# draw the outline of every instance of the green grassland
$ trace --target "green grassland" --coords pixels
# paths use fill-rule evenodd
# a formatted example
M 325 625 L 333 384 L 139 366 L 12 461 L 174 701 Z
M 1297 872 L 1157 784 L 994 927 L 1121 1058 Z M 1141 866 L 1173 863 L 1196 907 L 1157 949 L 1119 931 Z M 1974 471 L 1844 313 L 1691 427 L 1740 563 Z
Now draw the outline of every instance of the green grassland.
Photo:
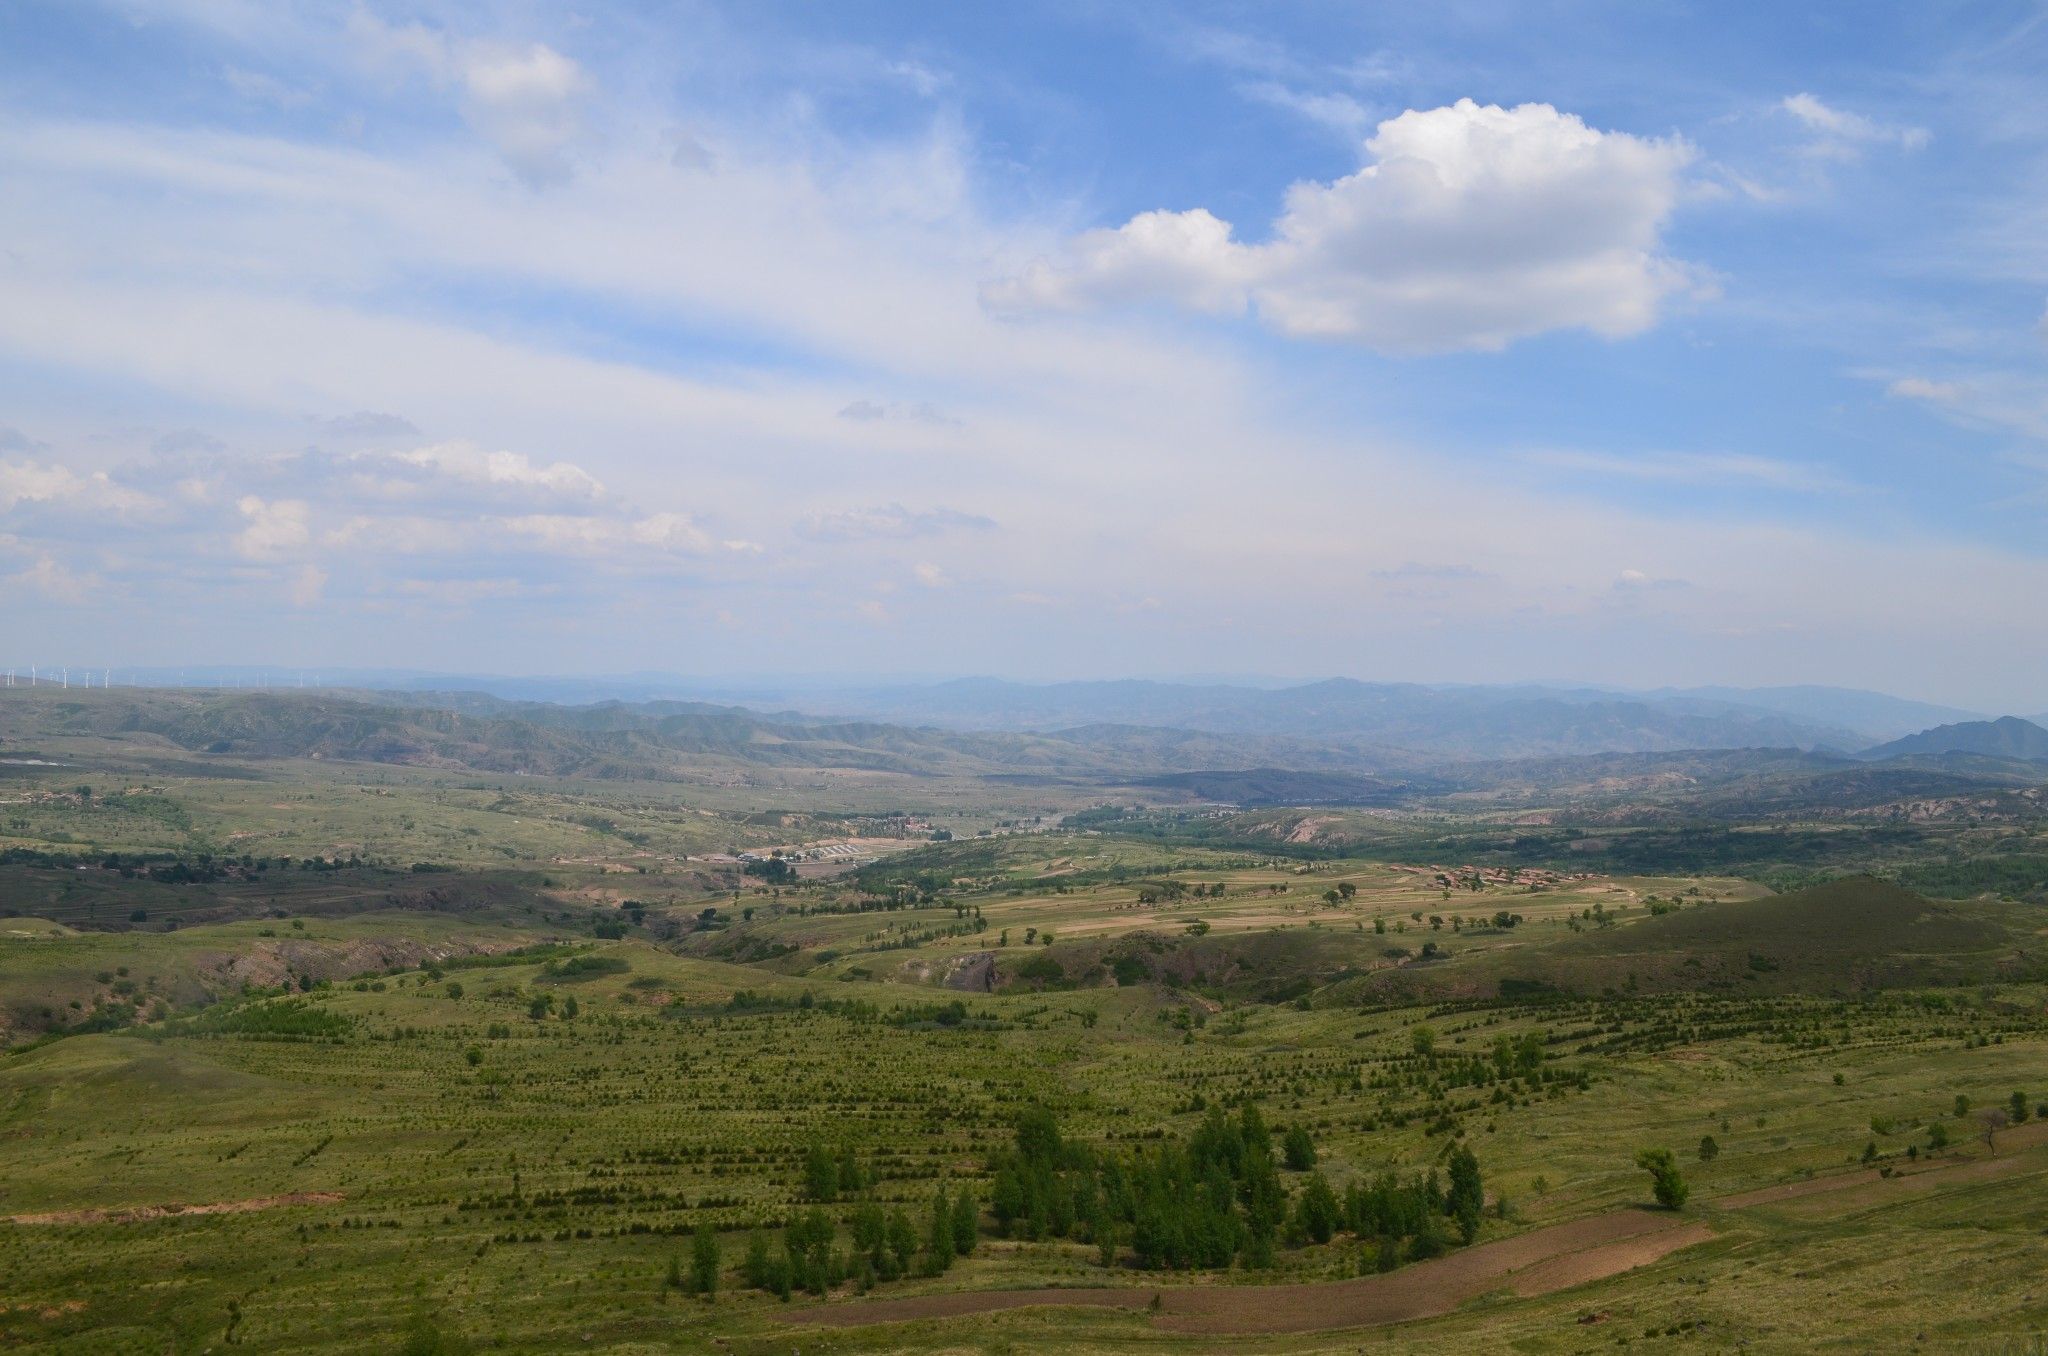
M 1780 892 L 1785 826 L 1752 826 L 1769 851 L 1614 854 L 1611 825 L 1505 824 L 1455 809 L 1098 808 L 1080 787 L 866 768 L 708 766 L 696 780 L 530 775 L 250 751 L 273 727 L 204 725 L 213 753 L 156 733 L 99 729 L 96 707 L 9 750 L 69 765 L 0 768 L 0 1290 L 0 1349 L 68 1351 L 1181 1351 L 2029 1350 L 2048 1328 L 2048 1153 L 2034 1109 L 2048 1099 L 2048 919 L 2023 891 L 1908 891 L 1912 872 L 1955 883 L 1955 837 L 1884 839 L 1886 880 L 1850 874 L 1866 857 L 1842 850 L 1816 887 Z M 1167 1310 L 1041 1307 L 861 1327 L 796 1326 L 808 1307 L 1038 1287 L 1232 1287 L 1351 1279 L 1381 1266 L 1377 1238 L 1283 1225 L 1273 1254 L 1190 1271 L 1147 1269 L 1131 1238 L 998 1227 L 999 1169 L 1025 1115 L 1042 1110 L 1096 1162 L 1138 1163 L 1247 1108 L 1315 1160 L 1278 1173 L 1294 1224 L 1319 1181 L 1341 1196 L 1391 1170 L 1415 1182 L 1471 1153 L 1485 1177 L 1474 1247 L 1597 1221 L 1650 1200 L 1638 1149 L 1671 1149 L 1690 1188 L 1691 1244 L 1637 1269 L 1473 1294 L 1444 1313 L 1383 1327 L 1258 1336 L 1178 1332 Z M 851 1256 L 863 1208 L 903 1209 L 919 1234 L 936 1191 L 973 1198 L 980 1236 L 950 1267 L 916 1239 L 908 1275 L 882 1277 Z M 819 1212 L 843 1278 L 784 1298 L 750 1281 L 748 1251 Z M 863 857 L 764 875 L 704 855 L 853 840 Z M 715 1241 L 716 1297 L 686 1293 L 700 1236 Z M 820 1201 L 818 1158 L 852 1162 L 859 1181 Z M 1742 1204 L 1739 1194 L 1808 1182 L 1844 1189 Z M 1404 1243 L 1392 1281 L 1437 1275 Z M 2019 1091 L 2027 1125 L 1987 1123 Z
M 980 996 L 954 1026 L 920 1017 L 930 991 L 868 983 L 856 1008 L 806 985 L 624 941 L 604 946 L 626 969 L 557 982 L 538 964 L 412 973 L 247 1006 L 302 1002 L 336 1019 L 332 1035 L 274 1034 L 261 1023 L 193 1020 L 44 1044 L 0 1068 L 0 1209 L 10 1215 L 335 1192 L 338 1201 L 225 1215 L 118 1222 L 17 1224 L 0 1231 L 12 1339 L 83 1351 L 201 1349 L 234 1337 L 258 1349 L 390 1349 L 415 1314 L 503 1349 L 690 1347 L 710 1332 L 776 1341 L 778 1303 L 758 1293 L 689 1302 L 664 1290 L 665 1269 L 700 1221 L 716 1226 L 731 1264 L 749 1227 L 780 1222 L 801 1198 L 802 1152 L 821 1138 L 868 1164 L 880 1200 L 918 1205 L 940 1180 L 987 1192 L 980 1168 L 1025 1103 L 1058 1107 L 1073 1134 L 1104 1143 L 1196 1121 L 1193 1102 L 1252 1098 L 1274 1124 L 1310 1126 L 1334 1181 L 1390 1164 L 1428 1165 L 1456 1133 L 1473 1143 L 1511 1217 L 1487 1221 L 1488 1236 L 1639 1200 L 1645 1187 L 1628 1154 L 1641 1142 L 1688 1147 L 1715 1134 L 1720 1156 L 1686 1165 L 1696 1193 L 1706 1198 L 1854 1165 L 1870 1141 L 1892 1162 L 1941 1122 L 1969 1144 L 1952 1099 L 1995 1103 L 2043 1073 L 2042 990 L 1836 1001 L 1774 999 L 1614 1002 L 1393 1013 L 1255 1006 L 1184 1024 L 1154 990 Z M 1494 1097 L 1417 1080 L 1409 1017 L 1437 1027 L 1443 1065 L 1526 1029 L 1543 1033 L 1557 1069 L 1587 1074 L 1587 1085 Z M 1075 1244 L 993 1242 L 941 1280 L 898 1282 L 889 1289 L 1126 1281 Z M 1641 1321 L 1670 1312 L 1712 1315 L 1716 1333 L 1781 1343 L 1796 1313 L 1748 1307 L 1675 1275 L 1658 1288 L 1633 1279 L 1587 1302 Z M 1695 1267 L 1762 1266 L 1786 1277 L 1859 1240 L 1808 1220 L 1744 1216 Z M 1882 1344 L 1930 1321 L 1949 1334 L 2027 1330 L 2024 1309 L 1993 1322 L 1952 1306 L 1861 1314 L 1837 1335 Z M 1275 1271 L 1221 1281 L 1351 1275 L 1356 1244 L 1285 1249 Z M 2038 1193 L 2030 1209 L 2001 1202 L 2012 1244 L 2040 1258 Z M 1110 1350 L 1146 1341 L 1139 1324 L 1058 1338 Z M 578 997 L 575 1017 L 529 1015 L 542 992 Z M 1935 1237 L 1954 1225 L 1886 1219 L 1900 1237 Z M 1573 1332 L 1552 1306 L 1544 1350 Z M 1447 1332 L 1486 1330 L 1497 1317 L 1478 1311 Z M 1005 1318 L 1021 1343 L 1048 1319 Z M 1945 1266 L 1910 1275 L 1932 1297 Z M 1532 1318 L 1508 1305 L 1499 1319 L 1527 1331 Z M 783 1006 L 733 1006 L 742 992 Z

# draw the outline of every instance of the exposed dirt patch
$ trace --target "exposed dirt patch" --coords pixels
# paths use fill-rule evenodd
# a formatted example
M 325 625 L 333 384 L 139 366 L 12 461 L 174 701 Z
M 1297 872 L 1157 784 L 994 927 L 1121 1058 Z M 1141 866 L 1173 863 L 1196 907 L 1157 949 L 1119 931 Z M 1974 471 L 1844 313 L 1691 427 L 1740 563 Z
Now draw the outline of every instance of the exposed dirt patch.
M 1533 1297 L 1601 1279 L 1656 1262 L 1676 1251 L 1710 1240 L 1715 1234 L 1707 1225 L 1697 1223 L 1683 1227 L 1575 1252 L 1542 1262 L 1513 1274 L 1511 1287 L 1519 1297 Z
M 488 954 L 514 949 L 524 943 L 515 939 L 497 939 L 481 942 L 466 940 L 431 943 L 398 936 L 338 942 L 286 939 L 260 941 L 242 951 L 205 952 L 194 958 L 200 979 L 214 989 L 246 983 L 268 987 L 290 984 L 301 976 L 334 981 L 393 968 L 414 968 L 460 956 Z
M 298 1192 L 228 1202 L 161 1205 L 19 1214 L 6 1217 L 10 1223 L 25 1225 L 50 1225 L 124 1223 L 176 1216 L 239 1214 L 287 1206 L 336 1204 L 345 1199 L 344 1194 L 335 1192 Z
M 942 981 L 945 987 L 961 991 L 983 993 L 993 991 L 996 975 L 995 953 L 984 951 L 959 957 L 952 961 Z

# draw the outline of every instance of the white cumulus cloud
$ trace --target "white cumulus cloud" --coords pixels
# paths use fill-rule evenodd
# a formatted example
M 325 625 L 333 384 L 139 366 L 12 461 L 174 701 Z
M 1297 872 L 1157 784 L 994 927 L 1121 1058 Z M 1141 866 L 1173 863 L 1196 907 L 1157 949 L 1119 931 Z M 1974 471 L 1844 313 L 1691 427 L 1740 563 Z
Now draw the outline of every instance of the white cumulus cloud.
M 61 504 L 81 508 L 124 513 L 145 510 L 153 505 L 149 496 L 116 483 L 103 470 L 82 475 L 64 466 L 30 461 L 0 461 L 0 513 L 24 504 Z
M 460 441 L 428 446 L 394 456 L 393 460 L 459 481 L 486 486 L 531 489 L 566 498 L 595 498 L 603 494 L 603 484 L 581 467 L 562 461 L 539 466 L 522 454 L 506 451 L 487 451 L 472 443 Z
M 236 507 L 245 520 L 245 526 L 235 539 L 235 548 L 240 554 L 255 559 L 262 559 L 305 548 L 311 542 L 310 507 L 306 502 L 298 500 L 267 500 L 251 494 L 238 499 Z
M 1358 172 L 1329 183 L 1303 182 L 1291 188 L 1268 243 L 1236 241 L 1232 226 L 1204 209 L 1142 213 L 1120 228 L 1083 234 L 1062 262 L 1043 261 L 984 292 L 994 310 L 1067 309 L 1161 300 L 1217 314 L 1253 308 L 1265 323 L 1287 335 L 1358 342 L 1390 352 L 1492 350 L 1546 331 L 1577 328 L 1616 338 L 1654 325 L 1662 302 L 1691 281 L 1689 269 L 1661 253 L 1661 233 L 1679 198 L 1681 173 L 1694 155 L 1687 142 L 1598 130 L 1544 103 L 1505 108 L 1463 100 L 1451 106 L 1408 112 L 1383 122 L 1365 145 L 1369 160 Z
M 391 24 L 358 7 L 346 28 L 359 56 L 373 67 L 397 74 L 421 73 L 439 87 L 459 93 L 463 117 L 522 179 L 535 186 L 567 179 L 571 168 L 568 154 L 581 128 L 581 105 L 590 85 L 580 63 L 543 43 L 512 45 L 469 40 L 418 22 Z
M 618 518 L 549 514 L 522 515 L 498 520 L 499 527 L 532 540 L 543 549 L 562 554 L 603 555 L 644 551 L 702 557 L 718 550 L 739 554 L 757 553 L 756 544 L 742 540 L 717 541 L 689 516 L 678 512 L 660 512 L 636 518 Z

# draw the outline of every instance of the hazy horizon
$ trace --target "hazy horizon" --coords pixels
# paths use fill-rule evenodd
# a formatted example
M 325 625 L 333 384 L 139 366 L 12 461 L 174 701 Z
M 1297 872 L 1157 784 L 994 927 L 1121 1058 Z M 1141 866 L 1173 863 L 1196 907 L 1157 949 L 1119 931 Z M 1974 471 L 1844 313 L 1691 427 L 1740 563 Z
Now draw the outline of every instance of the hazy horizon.
M 1978 714 L 1992 712 L 1904 692 L 1840 683 L 1786 684 L 1692 683 L 1629 685 L 1582 678 L 1474 680 L 1387 677 L 1352 673 L 1213 673 L 1161 670 L 1153 672 L 1040 674 L 930 670 L 868 671 L 846 670 L 556 670 L 498 671 L 389 666 L 342 666 L 311 668 L 254 661 L 245 663 L 35 666 L 40 684 L 53 685 L 66 672 L 73 687 L 101 686 L 111 670 L 113 686 L 178 686 L 180 675 L 191 677 L 193 686 L 239 678 L 255 686 L 341 688 L 359 685 L 390 687 L 412 681 L 445 680 L 480 683 L 547 683 L 630 686 L 665 683 L 707 689 L 782 689 L 823 693 L 878 688 L 912 688 L 983 682 L 1030 687 L 1130 684 L 1280 690 L 1334 682 L 1446 689 L 1608 692 L 1620 696 L 1647 696 L 1663 693 L 1759 693 L 1807 689 L 1866 695 Z M 15 674 L 17 686 L 30 682 L 30 667 L 0 663 L 0 670 Z M 2020 714 L 2048 708 L 2048 698 L 2011 708 Z
M 577 8 L 33 0 L 0 15 L 0 663 L 397 667 L 479 673 L 1010 674 L 1024 680 L 1235 671 L 1415 682 L 1858 687 L 1979 711 L 2038 711 L 2048 650 L 2048 478 L 2041 185 L 2048 180 L 2048 31 L 2031 5 L 1658 9 L 1591 3 L 1440 9 L 1043 4 L 1008 12 L 885 4 L 598 3 Z

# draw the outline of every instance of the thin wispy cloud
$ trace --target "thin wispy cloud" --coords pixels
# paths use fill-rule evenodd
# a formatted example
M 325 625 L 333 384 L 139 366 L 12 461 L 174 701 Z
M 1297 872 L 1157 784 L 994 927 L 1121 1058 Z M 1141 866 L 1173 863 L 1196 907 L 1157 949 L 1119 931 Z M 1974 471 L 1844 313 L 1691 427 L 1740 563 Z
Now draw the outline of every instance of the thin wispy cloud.
M 1835 493 L 1852 487 L 1851 483 L 1823 470 L 1776 459 L 1747 454 L 1676 452 L 1658 452 L 1630 455 L 1563 449 L 1538 449 L 1521 454 L 1528 465 L 1581 476 L 1698 486 L 1743 487 L 1805 493 Z
M 2048 293 L 2039 214 L 2012 172 L 2048 155 L 2048 130 L 2019 113 L 2042 93 L 2043 35 L 2018 25 L 1962 62 L 1877 15 L 1852 61 L 1822 65 L 1809 47 L 1753 68 L 1726 53 L 1762 49 L 1759 14 L 1646 11 L 1639 69 L 1563 45 L 1537 50 L 1447 12 L 1194 7 L 1170 30 L 1126 11 L 1019 12 L 1012 39 L 992 48 L 961 11 L 784 23 L 714 0 L 687 29 L 631 0 L 500 12 L 386 3 L 162 6 L 137 25 L 92 2 L 30 10 L 36 45 L 0 54 L 13 99 L 0 143 L 0 611 L 0 632 L 59 648 L 116 632 L 169 658 L 209 635 L 329 661 L 382 647 L 476 668 L 552 651 L 570 621 L 616 635 L 616 667 L 696 664 L 688 638 L 716 628 L 718 665 L 774 668 L 797 631 L 834 664 L 990 668 L 1028 618 L 1041 672 L 1213 667 L 1234 646 L 1295 672 L 1485 669 L 1489 651 L 1658 682 L 1711 660 L 1730 681 L 1892 660 L 1956 684 L 1935 643 L 1893 656 L 1896 617 L 1913 608 L 1950 650 L 2048 664 L 2048 642 L 2009 625 L 2048 582 L 2029 460 L 2048 445 L 2038 325 Z M 56 91 L 29 51 L 70 51 L 81 78 Z

